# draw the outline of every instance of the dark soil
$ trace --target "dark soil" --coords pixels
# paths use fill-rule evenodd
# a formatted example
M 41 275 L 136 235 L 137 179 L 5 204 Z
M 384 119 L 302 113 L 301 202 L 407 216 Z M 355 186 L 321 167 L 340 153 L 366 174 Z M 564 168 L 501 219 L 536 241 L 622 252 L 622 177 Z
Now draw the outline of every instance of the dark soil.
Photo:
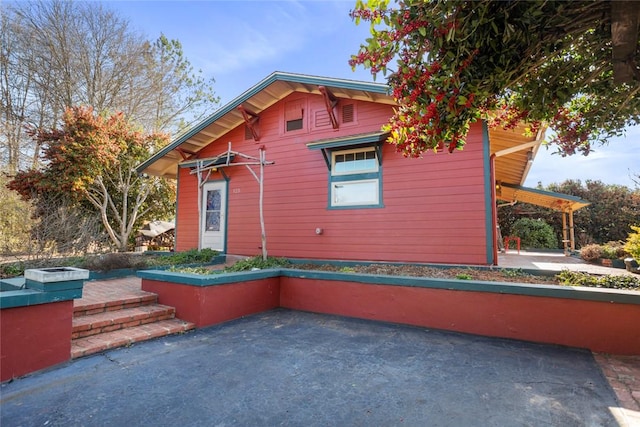
M 480 269 L 460 267 L 452 268 L 440 268 L 411 265 L 398 265 L 382 264 L 360 265 L 345 267 L 323 264 L 305 264 L 301 265 L 295 265 L 293 268 L 324 271 L 347 272 L 381 275 L 437 278 L 448 279 L 460 279 L 484 281 L 509 282 L 541 284 L 559 284 L 555 276 L 541 276 L 528 274 L 520 270 L 506 269 Z

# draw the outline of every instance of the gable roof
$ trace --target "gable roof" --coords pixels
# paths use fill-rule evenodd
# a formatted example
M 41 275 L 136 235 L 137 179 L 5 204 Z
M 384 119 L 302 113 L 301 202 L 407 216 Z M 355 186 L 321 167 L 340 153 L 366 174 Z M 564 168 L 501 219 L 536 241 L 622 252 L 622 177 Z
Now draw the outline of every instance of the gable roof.
M 397 105 L 391 94 L 390 87 L 385 84 L 281 72 L 274 72 L 216 111 L 209 117 L 176 137 L 172 142 L 136 168 L 137 172 L 169 178 L 176 178 L 178 164 L 184 163 L 185 157 L 195 155 L 209 144 L 235 128 L 245 123 L 242 112 L 237 108 L 241 106 L 247 111 L 257 115 L 292 93 L 296 92 L 322 95 L 320 87 L 325 86 L 337 98 L 381 103 L 393 106 Z M 524 182 L 543 138 L 544 132 L 539 132 L 535 135 L 525 135 L 525 125 L 522 124 L 511 130 L 491 129 L 487 132 L 490 143 L 490 153 L 496 155 L 495 166 L 495 182 L 521 186 Z
M 338 98 L 352 99 L 393 105 L 397 105 L 390 93 L 388 84 L 322 77 L 282 72 L 275 72 L 270 75 L 216 111 L 209 117 L 176 137 L 172 142 L 136 168 L 138 173 L 143 173 L 175 179 L 177 171 L 177 164 L 184 160 L 180 152 L 191 154 L 195 154 L 212 142 L 238 126 L 244 124 L 244 117 L 237 107 L 242 106 L 248 111 L 257 115 L 287 96 L 294 92 L 312 93 L 322 95 L 318 87 L 325 86 Z

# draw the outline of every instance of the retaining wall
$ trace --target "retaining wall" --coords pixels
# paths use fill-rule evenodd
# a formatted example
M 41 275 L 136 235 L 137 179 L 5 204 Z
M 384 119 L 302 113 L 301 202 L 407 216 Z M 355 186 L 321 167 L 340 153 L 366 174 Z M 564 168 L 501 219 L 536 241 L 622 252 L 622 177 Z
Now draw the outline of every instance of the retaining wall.
M 161 303 L 174 306 L 182 305 L 187 319 L 203 327 L 277 307 L 399 323 L 460 332 L 584 348 L 597 352 L 625 355 L 640 355 L 640 293 L 631 291 L 574 287 L 424 278 L 395 277 L 350 273 L 334 273 L 289 269 L 275 269 L 213 276 L 185 275 L 155 271 L 139 272 L 143 289 L 160 294 Z

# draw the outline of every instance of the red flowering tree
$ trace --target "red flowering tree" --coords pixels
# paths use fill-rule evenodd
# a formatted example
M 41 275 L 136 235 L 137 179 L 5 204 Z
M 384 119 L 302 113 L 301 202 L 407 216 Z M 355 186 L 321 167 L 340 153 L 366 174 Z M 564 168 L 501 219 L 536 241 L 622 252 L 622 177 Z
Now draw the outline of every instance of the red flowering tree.
M 150 156 L 153 151 L 167 142 L 165 135 L 147 135 L 135 130 L 121 113 L 108 116 L 97 115 L 91 108 L 76 107 L 67 109 L 64 115 L 62 127 L 34 132 L 32 136 L 43 148 L 43 167 L 19 172 L 6 186 L 42 207 L 36 211 L 43 215 L 45 210 L 51 209 L 51 200 L 62 200 L 76 204 L 79 209 L 90 207 L 99 215 L 105 230 L 114 246 L 121 251 L 126 251 L 132 233 L 137 230 L 143 220 L 165 219 L 173 210 L 174 195 L 173 186 L 169 181 L 153 177 L 140 177 L 135 170 L 135 166 Z
M 638 5 L 632 2 L 584 1 L 498 1 L 494 0 L 460 1 L 437 0 L 425 1 L 399 1 L 391 6 L 389 0 L 374 0 L 363 2 L 359 0 L 351 14 L 357 24 L 363 21 L 370 23 L 372 35 L 350 61 L 352 67 L 365 66 L 375 75 L 381 72 L 387 77 L 399 106 L 385 129 L 391 133 L 389 141 L 407 156 L 416 157 L 428 150 L 447 147 L 450 152 L 463 148 L 470 123 L 482 118 L 489 120 L 489 125 L 510 128 L 522 120 L 531 124 L 529 131 L 533 132 L 543 123 L 554 131 L 554 140 L 561 155 L 588 154 L 593 143 L 606 143 L 610 137 L 620 135 L 626 126 L 638 124 L 640 115 L 640 52 L 637 27 Z M 635 17 L 635 32 L 624 26 L 629 18 Z M 615 59 L 625 49 L 631 52 L 621 59 Z

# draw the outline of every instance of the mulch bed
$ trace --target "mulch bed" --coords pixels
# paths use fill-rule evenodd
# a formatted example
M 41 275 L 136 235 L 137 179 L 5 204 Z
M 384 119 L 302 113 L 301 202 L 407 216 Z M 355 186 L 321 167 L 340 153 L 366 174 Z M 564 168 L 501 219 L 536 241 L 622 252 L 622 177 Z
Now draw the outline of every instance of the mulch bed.
M 543 276 L 531 275 L 518 270 L 494 269 L 479 269 L 459 267 L 453 268 L 440 268 L 411 265 L 400 265 L 380 264 L 360 265 L 344 267 L 326 264 L 297 264 L 292 268 L 333 272 L 349 272 L 367 274 L 397 276 L 424 277 L 448 279 L 460 279 L 484 281 L 510 282 L 521 283 L 544 284 L 559 284 L 554 276 Z

